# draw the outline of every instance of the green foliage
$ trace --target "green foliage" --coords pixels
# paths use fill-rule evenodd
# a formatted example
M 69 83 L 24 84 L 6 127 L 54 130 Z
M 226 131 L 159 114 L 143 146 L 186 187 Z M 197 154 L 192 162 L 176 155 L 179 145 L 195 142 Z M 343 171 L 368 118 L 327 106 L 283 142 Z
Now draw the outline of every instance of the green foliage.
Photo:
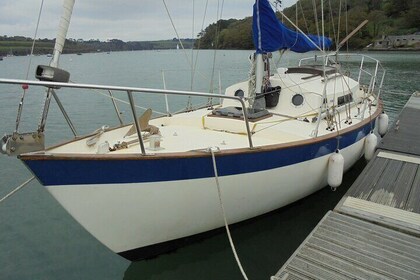
M 368 19 L 369 23 L 350 39 L 347 46 L 351 49 L 359 49 L 364 47 L 383 35 L 391 35 L 410 34 L 420 30 L 420 0 L 333 0 L 329 1 L 324 1 L 324 25 L 325 35 L 332 38 L 336 45 L 359 25 L 363 20 Z M 198 35 L 198 41 L 195 47 L 206 48 L 237 49 L 253 49 L 252 36 L 252 16 L 241 20 L 229 19 L 231 20 L 220 20 L 216 23 L 210 25 Z M 321 19 L 321 0 L 299 0 L 297 4 L 288 8 L 284 9 L 283 13 L 295 23 L 297 22 L 301 30 L 310 34 L 319 34 L 322 32 Z M 283 21 L 286 25 L 293 28 L 286 20 Z M 315 1 L 316 7 L 312 6 Z M 277 18 L 281 19 L 279 13 Z
M 144 50 L 159 49 L 175 49 L 179 43 L 177 39 L 173 40 L 147 41 L 140 41 L 126 42 L 116 39 L 114 39 L 104 42 L 98 40 L 78 41 L 71 39 L 67 39 L 64 48 L 63 53 L 83 53 L 103 51 L 105 52 L 114 51 Z M 26 55 L 30 54 L 33 39 L 20 36 L 9 37 L 5 36 L 0 36 L 0 56 L 5 56 L 10 54 L 15 55 Z M 56 41 L 44 38 L 36 40 L 34 51 L 34 55 L 39 55 L 52 54 L 55 42 Z M 182 45 L 186 48 L 191 48 L 194 42 L 194 39 L 182 39 Z
M 230 28 L 226 28 L 221 31 L 220 36 L 219 44 L 219 48 L 228 49 L 253 49 L 252 38 L 252 33 L 248 31 L 251 29 L 252 22 L 251 17 L 243 20 L 237 21 L 231 24 Z
M 209 49 L 217 48 L 220 49 L 253 49 L 251 28 L 252 24 L 252 20 L 251 16 L 246 18 L 241 20 L 232 19 L 226 20 L 220 20 L 216 23 L 211 24 L 203 31 L 198 35 L 198 39 L 195 45 L 196 48 Z
M 363 20 L 368 19 L 369 23 L 353 36 L 348 43 L 349 49 L 361 49 L 383 35 L 394 35 L 411 34 L 420 30 L 420 0 L 330 0 L 324 2 L 324 25 L 325 35 L 333 39 L 336 45 L 360 24 Z M 253 49 L 252 34 L 252 16 L 239 20 L 235 19 L 221 20 L 210 25 L 199 33 L 196 40 L 192 39 L 182 39 L 183 48 L 191 48 L 194 43 L 195 48 L 210 49 L 216 48 L 223 49 Z M 98 40 L 83 41 L 67 40 L 64 50 L 65 53 L 71 53 L 105 51 L 145 50 L 150 49 L 175 49 L 179 41 L 175 38 L 171 40 L 136 42 L 125 42 L 115 39 L 103 43 Z M 321 0 L 299 0 L 296 5 L 284 9 L 284 14 L 294 22 L 305 32 L 311 34 L 318 34 L 322 33 L 321 18 Z M 0 57 L 11 52 L 15 55 L 24 55 L 29 54 L 32 42 L 30 38 L 19 36 L 12 37 L 0 36 Z M 34 54 L 43 54 L 52 53 L 54 40 L 44 39 L 37 40 Z M 285 24 L 293 28 L 285 19 Z M 278 19 L 283 18 L 278 13 Z

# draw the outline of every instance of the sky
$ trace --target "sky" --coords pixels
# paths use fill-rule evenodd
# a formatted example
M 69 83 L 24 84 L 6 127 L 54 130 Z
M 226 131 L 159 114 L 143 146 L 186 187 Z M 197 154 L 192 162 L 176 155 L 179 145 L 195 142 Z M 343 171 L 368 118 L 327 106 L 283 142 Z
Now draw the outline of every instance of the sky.
M 163 0 L 125 0 L 121 1 L 111 0 L 76 0 L 67 37 L 68 38 L 89 40 L 90 39 L 98 39 L 102 41 L 109 39 L 120 39 L 124 41 L 139 41 L 171 39 L 177 37 L 165 8 Z M 255 0 L 165 0 L 176 29 L 181 38 L 195 38 L 199 31 L 217 20 L 217 8 L 223 1 L 222 19 L 235 18 L 240 19 L 252 15 L 252 6 Z M 0 13 L 0 36 L 17 36 L 34 37 L 39 12 L 42 0 L 1 0 Z M 37 38 L 55 38 L 62 11 L 62 0 L 44 0 Z M 297 0 L 283 0 L 283 8 L 293 5 Z M 206 3 L 208 3 L 206 14 L 204 18 Z

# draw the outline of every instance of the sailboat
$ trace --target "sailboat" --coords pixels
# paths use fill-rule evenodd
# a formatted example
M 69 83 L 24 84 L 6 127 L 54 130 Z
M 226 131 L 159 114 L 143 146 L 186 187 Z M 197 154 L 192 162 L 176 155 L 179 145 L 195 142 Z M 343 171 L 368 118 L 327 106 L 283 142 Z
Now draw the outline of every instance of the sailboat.
M 333 189 L 340 185 L 343 173 L 365 154 L 373 154 L 377 140 L 375 134 L 376 121 L 381 118 L 383 110 L 380 94 L 383 80 L 380 61 L 362 55 L 357 79 L 351 78 L 341 67 L 339 53 L 325 51 L 331 44 L 331 40 L 323 36 L 308 35 L 289 29 L 279 21 L 267 0 L 256 0 L 253 11 L 253 34 L 255 50 L 251 57 L 252 69 L 249 79 L 229 86 L 223 94 L 130 87 L 69 83 L 69 73 L 57 66 L 64 44 L 74 0 L 66 0 L 64 15 L 50 65 L 39 65 L 36 71 L 37 80 L 0 79 L 0 83 L 47 87 L 46 100 L 40 125 L 36 132 L 22 133 L 16 131 L 1 138 L 1 151 L 6 154 L 19 157 L 42 185 L 85 229 L 111 250 L 128 259 L 146 258 L 163 252 L 179 241 L 222 227 L 224 223 L 220 211 L 220 203 L 224 206 L 228 224 L 234 224 L 277 209 L 311 194 L 329 184 Z M 72 128 L 71 123 L 56 93 L 61 88 L 76 89 L 90 89 L 125 92 L 129 100 L 134 122 L 111 128 L 105 126 L 88 135 L 75 137 L 62 144 L 46 148 L 44 130 L 50 100 L 55 99 Z M 151 119 L 153 109 L 148 109 L 139 117 L 136 111 L 133 94 L 148 93 L 157 95 L 196 96 L 221 99 L 221 104 Z M 271 52 L 285 49 L 300 53 L 319 50 L 324 54 L 300 62 L 296 67 L 272 69 L 270 62 Z M 368 58 L 375 64 L 374 71 L 369 73 L 365 65 Z M 361 84 L 364 75 L 368 76 L 368 84 Z M 378 129 L 386 132 L 386 123 Z
M 7 57 L 13 57 L 14 55 L 12 48 L 11 47 L 8 53 L 7 52 Z

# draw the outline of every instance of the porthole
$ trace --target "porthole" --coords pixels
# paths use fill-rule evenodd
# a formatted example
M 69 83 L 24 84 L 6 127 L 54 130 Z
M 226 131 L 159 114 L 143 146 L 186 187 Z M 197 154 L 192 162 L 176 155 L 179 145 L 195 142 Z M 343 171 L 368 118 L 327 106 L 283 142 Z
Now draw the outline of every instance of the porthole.
M 296 106 L 300 106 L 302 105 L 304 101 L 304 97 L 300 94 L 295 94 L 292 98 L 292 104 Z
M 241 97 L 239 98 L 244 98 L 244 91 L 241 89 L 239 89 L 235 91 L 234 96 Z

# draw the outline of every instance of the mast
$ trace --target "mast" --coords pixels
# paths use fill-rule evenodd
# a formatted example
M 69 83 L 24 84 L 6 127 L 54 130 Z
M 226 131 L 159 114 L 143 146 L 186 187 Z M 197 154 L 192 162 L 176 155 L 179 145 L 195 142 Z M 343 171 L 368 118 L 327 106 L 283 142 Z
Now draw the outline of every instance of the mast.
M 255 60 L 255 92 L 250 91 L 255 94 L 249 97 L 251 98 L 252 102 L 252 106 L 255 110 L 259 107 L 266 105 L 264 104 L 258 104 L 257 100 L 257 96 L 261 94 L 262 92 L 264 70 L 263 53 L 258 51 L 257 51 L 254 58 Z M 257 24 L 258 36 L 258 41 L 257 50 L 262 50 L 262 43 L 261 32 L 260 17 L 259 0 L 256 0 L 256 14 L 257 18 L 256 20 Z
M 71 129 L 74 135 L 76 136 L 76 131 L 54 90 L 54 87 L 47 87 L 45 99 L 41 119 L 36 132 L 24 133 L 20 133 L 17 131 L 19 124 L 20 117 L 23 101 L 23 97 L 18 112 L 16 127 L 16 131 L 12 134 L 6 135 L 0 139 L 1 153 L 15 156 L 23 153 L 44 150 L 45 148 L 45 140 L 44 131 L 49 108 L 52 97 L 56 100 L 58 105 Z M 75 0 L 64 0 L 63 5 L 63 14 L 61 17 L 53 53 L 53 57 L 49 66 L 39 65 L 36 70 L 36 78 L 42 81 L 64 82 L 68 82 L 70 74 L 68 72 L 58 68 L 59 58 L 63 50 Z M 26 91 L 25 85 L 21 85 Z
M 257 53 L 255 58 L 256 60 L 256 77 L 255 92 L 256 96 L 257 96 L 262 93 L 263 79 L 264 73 L 264 69 L 263 54 L 259 53 Z
M 61 17 L 55 43 L 53 54 L 53 58 L 51 62 L 50 61 L 50 66 L 54 67 L 58 67 L 59 59 L 60 56 L 63 50 L 68 30 L 75 0 L 64 0 L 63 3 L 63 13 Z
M 53 57 L 50 63 L 50 67 L 39 65 L 36 71 L 37 72 L 36 77 L 41 80 L 45 80 L 63 82 L 68 82 L 70 74 L 66 71 L 62 70 L 58 68 L 59 60 L 61 54 L 63 50 L 67 34 L 74 5 L 75 0 L 63 0 L 63 13 L 60 20 L 53 53 Z M 52 96 L 58 104 L 60 109 L 69 125 L 74 135 L 76 136 L 76 132 L 73 125 L 70 120 L 66 112 L 62 106 L 60 101 L 53 88 L 49 87 L 47 90 L 45 99 L 44 103 L 44 107 L 39 126 L 38 127 L 38 133 L 42 133 L 45 129 L 46 122 L 50 104 Z

